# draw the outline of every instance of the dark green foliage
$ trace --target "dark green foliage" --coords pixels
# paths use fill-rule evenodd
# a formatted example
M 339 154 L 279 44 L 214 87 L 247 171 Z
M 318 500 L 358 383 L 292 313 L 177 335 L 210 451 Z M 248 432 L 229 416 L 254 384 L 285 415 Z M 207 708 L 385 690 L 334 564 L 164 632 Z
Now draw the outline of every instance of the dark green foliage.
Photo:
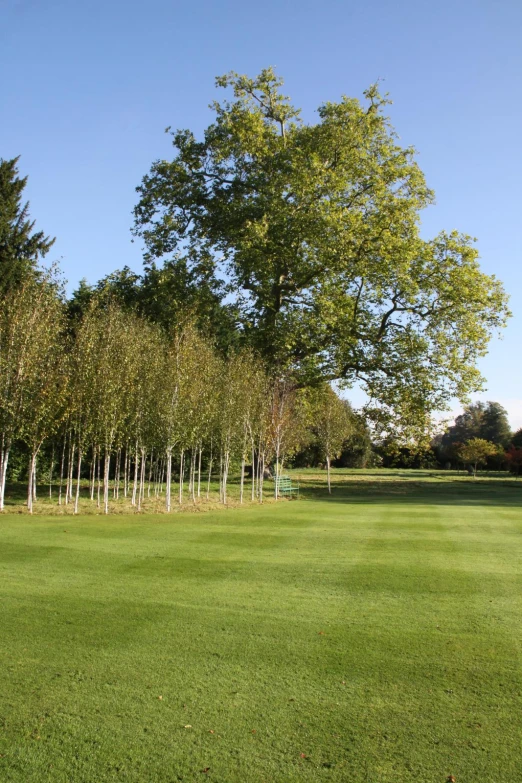
M 94 285 L 89 285 L 86 280 L 82 280 L 68 303 L 68 312 L 73 325 L 85 313 L 93 299 L 103 302 L 116 301 L 123 309 L 131 310 L 159 325 L 169 335 L 189 321 L 194 322 L 202 333 L 212 338 L 216 345 L 224 351 L 238 340 L 234 307 L 223 302 L 227 289 L 216 280 L 207 266 L 191 264 L 186 257 L 177 256 L 160 265 L 153 263 L 145 267 L 143 275 L 136 274 L 127 267 L 109 274 Z
M 446 457 L 450 459 L 455 456 L 454 449 L 455 444 L 464 443 L 474 438 L 479 438 L 493 443 L 499 446 L 506 447 L 511 441 L 511 433 L 507 412 L 498 402 L 475 402 L 466 407 L 463 413 L 456 417 L 454 425 L 450 426 L 442 437 L 438 439 L 438 447 L 440 452 L 439 460 L 443 461 Z
M 511 444 L 517 448 L 522 448 L 522 428 L 518 429 L 513 435 L 511 439 Z
M 26 274 L 36 272 L 39 258 L 45 256 L 56 240 L 44 235 L 43 231 L 33 232 L 35 222 L 29 218 L 29 203 L 22 203 L 22 195 L 28 179 L 19 177 L 17 165 L 19 157 L 8 160 L 0 159 L 0 296 L 19 284 Z

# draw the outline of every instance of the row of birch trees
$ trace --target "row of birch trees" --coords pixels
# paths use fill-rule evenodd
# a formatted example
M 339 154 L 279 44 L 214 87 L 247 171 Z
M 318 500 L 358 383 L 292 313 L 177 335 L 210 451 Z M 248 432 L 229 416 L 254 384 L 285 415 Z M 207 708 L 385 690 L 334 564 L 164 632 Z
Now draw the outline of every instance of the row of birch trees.
M 43 446 L 50 455 L 49 494 L 78 512 L 81 497 L 88 497 L 108 514 L 111 500 L 125 499 L 139 511 L 148 497 L 161 498 L 167 511 L 185 499 L 208 498 L 213 477 L 218 482 L 220 502 L 227 504 L 231 469 L 240 470 L 239 499 L 263 500 L 263 484 L 268 464 L 281 473 L 286 458 L 314 437 L 322 444 L 329 477 L 330 463 L 349 433 L 350 424 L 347 407 L 327 385 L 311 392 L 297 388 L 289 374 L 269 374 L 260 359 L 249 349 L 238 350 L 224 359 L 190 322 L 168 338 L 159 327 L 113 303 L 94 302 L 74 327 L 66 318 L 64 305 L 52 278 L 29 282 L 4 297 L 0 309 L 0 509 L 4 508 L 6 480 L 10 452 L 16 442 L 24 442 L 28 452 L 27 506 L 31 512 L 36 495 L 38 458 Z M 173 499 L 173 483 L 177 482 L 177 498 Z

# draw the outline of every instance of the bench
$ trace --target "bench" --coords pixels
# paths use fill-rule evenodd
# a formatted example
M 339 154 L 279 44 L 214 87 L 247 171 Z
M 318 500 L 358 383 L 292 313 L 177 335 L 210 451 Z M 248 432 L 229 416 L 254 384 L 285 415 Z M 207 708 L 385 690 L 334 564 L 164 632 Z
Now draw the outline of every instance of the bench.
M 281 474 L 276 476 L 274 480 L 275 485 L 274 492 L 275 496 L 291 496 L 295 493 L 299 498 L 299 484 L 293 484 L 290 476 Z

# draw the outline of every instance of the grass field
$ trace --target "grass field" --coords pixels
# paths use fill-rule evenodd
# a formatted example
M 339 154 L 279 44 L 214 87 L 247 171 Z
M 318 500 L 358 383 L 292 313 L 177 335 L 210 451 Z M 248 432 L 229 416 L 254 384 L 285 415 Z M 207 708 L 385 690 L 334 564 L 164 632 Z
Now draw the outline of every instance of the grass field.
M 444 783 L 451 774 L 458 783 L 520 783 L 522 773 L 522 484 L 498 478 L 477 481 L 422 472 L 389 471 L 366 475 L 338 472 L 332 498 L 316 485 L 317 474 L 302 472 L 303 500 L 196 514 L 61 517 L 6 514 L 0 516 L 0 779 L 1 783 L 71 783 L 212 781 L 222 783 L 313 781 Z

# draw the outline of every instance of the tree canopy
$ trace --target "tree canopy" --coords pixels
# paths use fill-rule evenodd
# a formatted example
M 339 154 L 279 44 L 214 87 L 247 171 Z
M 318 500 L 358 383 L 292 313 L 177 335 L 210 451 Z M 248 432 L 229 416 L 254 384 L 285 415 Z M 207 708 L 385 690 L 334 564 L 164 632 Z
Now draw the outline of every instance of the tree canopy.
M 35 221 L 31 221 L 29 214 L 29 203 L 22 203 L 22 195 L 28 179 L 19 177 L 17 165 L 19 157 L 8 160 L 0 159 L 0 294 L 19 284 L 30 271 L 36 271 L 38 258 L 45 256 L 56 240 L 44 235 L 43 231 L 34 232 Z
M 490 401 L 486 402 L 479 401 L 466 406 L 463 413 L 456 417 L 454 425 L 450 426 L 441 438 L 441 447 L 446 450 L 456 443 L 464 443 L 474 438 L 485 440 L 500 446 L 505 447 L 511 442 L 512 438 L 507 411 L 497 402 Z
M 453 395 L 463 399 L 483 383 L 475 361 L 486 352 L 491 333 L 504 325 L 508 313 L 505 294 L 500 283 L 480 270 L 477 251 L 470 236 L 452 230 L 427 241 L 420 236 L 420 214 L 434 199 L 410 147 L 402 147 L 384 111 L 389 101 L 374 85 L 365 92 L 365 102 L 346 97 L 319 107 L 317 123 L 306 123 L 281 90 L 282 80 L 269 68 L 254 79 L 232 73 L 217 79 L 217 86 L 232 90 L 232 99 L 212 104 L 216 118 L 199 139 L 189 130 L 170 131 L 175 152 L 173 160 L 156 160 L 138 188 L 134 233 L 144 239 L 147 263 L 169 258 L 174 252 L 186 253 L 188 267 L 205 265 L 207 270 L 224 281 L 237 309 L 241 338 L 254 346 L 271 365 L 291 367 L 303 384 L 339 379 L 347 386 L 359 381 L 371 397 L 390 409 L 422 417 L 429 410 L 444 407 Z

